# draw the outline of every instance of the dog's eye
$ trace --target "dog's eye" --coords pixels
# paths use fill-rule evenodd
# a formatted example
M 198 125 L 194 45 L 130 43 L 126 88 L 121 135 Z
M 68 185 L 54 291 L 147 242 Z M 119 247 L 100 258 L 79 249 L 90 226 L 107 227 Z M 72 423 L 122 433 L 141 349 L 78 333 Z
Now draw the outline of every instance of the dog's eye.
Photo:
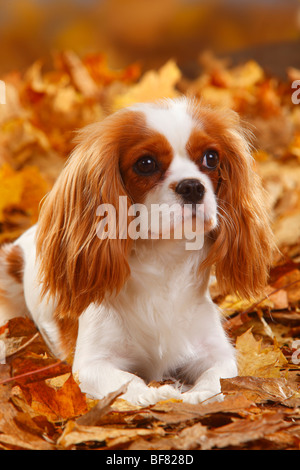
M 136 173 L 140 175 L 147 176 L 149 176 L 155 173 L 158 169 L 158 165 L 155 159 L 150 155 L 146 155 L 142 157 L 134 164 L 133 168 Z
M 217 166 L 219 162 L 219 156 L 217 151 L 213 150 L 207 150 L 204 154 L 202 160 L 202 165 L 207 168 L 210 169 L 215 169 Z

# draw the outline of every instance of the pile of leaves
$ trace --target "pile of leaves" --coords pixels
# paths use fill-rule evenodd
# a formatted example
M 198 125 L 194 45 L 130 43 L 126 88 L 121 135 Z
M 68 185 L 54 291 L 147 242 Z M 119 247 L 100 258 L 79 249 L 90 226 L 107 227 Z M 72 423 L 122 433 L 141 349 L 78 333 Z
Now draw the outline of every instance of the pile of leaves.
M 232 379 L 222 379 L 223 402 L 206 402 L 196 405 L 187 404 L 174 400 L 169 400 L 146 407 L 133 406 L 120 397 L 126 387 L 117 390 L 100 401 L 93 400 L 81 392 L 75 377 L 71 374 L 71 365 L 60 361 L 53 357 L 30 319 L 16 318 L 0 329 L 0 336 L 6 343 L 7 363 L 0 366 L 0 449 L 96 449 L 165 450 L 216 449 L 299 449 L 300 439 L 300 414 L 299 367 L 296 363 L 300 354 L 289 345 L 294 329 L 283 325 L 291 321 L 299 325 L 299 313 L 289 313 L 284 320 L 284 314 L 276 321 L 275 336 L 270 336 L 271 328 L 258 313 L 246 313 L 240 312 L 229 319 L 227 325 L 235 339 L 240 358 L 240 376 Z M 150 387 L 159 385 L 151 382 Z
M 44 70 L 39 60 L 23 73 L 16 71 L 2 78 L 6 85 L 6 104 L 0 107 L 0 243 L 13 240 L 37 220 L 40 201 L 51 187 L 73 147 L 72 141 L 75 130 L 129 104 L 186 94 L 218 106 L 228 106 L 239 112 L 243 120 L 249 124 L 254 135 L 253 155 L 269 196 L 273 227 L 279 248 L 264 297 L 252 302 L 245 302 L 231 295 L 219 296 L 217 284 L 211 286 L 212 298 L 224 311 L 224 327 L 238 350 L 239 364 L 239 377 L 221 380 L 224 402 L 204 402 L 195 406 L 172 400 L 145 407 L 134 407 L 121 398 L 123 388 L 96 402 L 82 393 L 68 363 L 58 361 L 50 352 L 30 319 L 16 318 L 0 328 L 0 344 L 4 344 L 6 353 L 5 363 L 0 365 L 0 448 L 7 449 L 285 449 L 300 449 L 300 437 L 300 327 L 300 107 L 292 103 L 292 82 L 300 78 L 300 71 L 290 68 L 284 81 L 268 75 L 258 63 L 252 61 L 233 67 L 227 61 L 219 60 L 207 52 L 199 60 L 203 70 L 196 79 L 191 80 L 184 76 L 173 60 L 169 60 L 161 69 L 142 73 L 138 63 L 121 70 L 111 70 L 105 57 L 101 54 L 80 58 L 69 50 L 55 55 L 52 70 Z

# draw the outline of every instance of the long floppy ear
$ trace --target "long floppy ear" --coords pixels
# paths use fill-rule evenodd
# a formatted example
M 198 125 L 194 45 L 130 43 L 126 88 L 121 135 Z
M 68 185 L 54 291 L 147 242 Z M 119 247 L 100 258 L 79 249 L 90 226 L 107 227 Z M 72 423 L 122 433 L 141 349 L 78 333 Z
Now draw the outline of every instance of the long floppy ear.
M 225 154 L 222 159 L 220 170 L 220 184 L 217 196 L 218 204 L 219 224 L 214 235 L 215 240 L 211 247 L 208 257 L 205 264 L 210 265 L 215 264 L 218 285 L 222 293 L 235 293 L 244 298 L 250 299 L 255 298 L 262 294 L 267 282 L 269 269 L 272 259 L 272 254 L 274 250 L 274 240 L 266 207 L 266 198 L 259 177 L 254 168 L 254 163 L 246 136 L 246 132 L 241 129 L 237 116 L 232 113 L 230 126 L 224 133 L 222 138 L 225 149 Z
M 116 230 L 118 231 L 118 213 L 119 195 L 128 198 L 123 187 L 119 170 L 118 137 L 115 130 L 121 128 L 116 121 L 121 118 L 114 116 L 102 122 L 88 126 L 78 134 L 78 144 L 41 208 L 37 234 L 37 253 L 40 265 L 40 277 L 43 295 L 49 294 L 55 296 L 57 303 L 56 317 L 61 318 L 73 317 L 77 318 L 90 303 L 103 301 L 104 297 L 120 290 L 130 273 L 127 259 L 130 248 L 130 239 L 125 237 L 121 240 L 120 237 L 101 239 L 97 236 L 97 226 L 100 221 L 96 211 L 100 204 L 109 204 L 115 207 L 117 215 Z

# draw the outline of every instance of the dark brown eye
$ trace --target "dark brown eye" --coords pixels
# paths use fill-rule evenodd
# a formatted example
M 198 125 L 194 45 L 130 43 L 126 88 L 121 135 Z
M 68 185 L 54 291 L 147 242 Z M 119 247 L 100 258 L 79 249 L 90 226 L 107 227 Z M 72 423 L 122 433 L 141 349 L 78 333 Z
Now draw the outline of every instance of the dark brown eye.
M 134 164 L 133 168 L 136 173 L 143 176 L 150 176 L 154 174 L 158 169 L 158 165 L 156 160 L 155 159 L 155 158 L 150 155 L 146 155 L 142 157 Z
M 204 154 L 202 160 L 202 166 L 203 166 L 209 169 L 214 169 L 218 166 L 219 160 L 219 156 L 217 151 L 213 150 L 206 150 Z

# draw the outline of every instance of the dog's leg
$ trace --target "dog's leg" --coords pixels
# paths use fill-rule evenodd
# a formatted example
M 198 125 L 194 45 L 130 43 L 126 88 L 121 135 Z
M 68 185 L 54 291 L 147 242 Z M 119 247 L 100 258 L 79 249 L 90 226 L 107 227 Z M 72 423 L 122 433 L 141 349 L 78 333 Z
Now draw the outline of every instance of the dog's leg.
M 221 400 L 224 398 L 221 392 L 220 378 L 232 378 L 238 375 L 235 351 L 224 331 L 221 322 L 218 311 L 214 305 L 209 302 L 205 311 L 205 315 L 209 316 L 210 321 L 205 323 L 205 327 L 199 328 L 199 357 L 193 360 L 183 368 L 181 375 L 187 382 L 193 384 L 192 388 L 181 395 L 182 401 L 190 403 L 199 403 L 208 399 Z
M 79 318 L 79 327 L 73 366 L 73 372 L 78 375 L 81 390 L 86 393 L 98 399 L 102 398 L 111 392 L 115 391 L 125 384 L 128 383 L 127 392 L 121 397 L 136 405 L 147 405 L 156 403 L 158 401 L 173 398 L 180 398 L 180 392 L 170 385 L 166 385 L 156 388 L 147 386 L 143 379 L 130 372 L 132 364 L 132 356 L 126 354 L 126 345 L 122 344 L 126 335 L 120 329 L 121 322 L 115 321 L 112 313 L 107 314 L 103 307 L 102 312 L 92 304 Z

